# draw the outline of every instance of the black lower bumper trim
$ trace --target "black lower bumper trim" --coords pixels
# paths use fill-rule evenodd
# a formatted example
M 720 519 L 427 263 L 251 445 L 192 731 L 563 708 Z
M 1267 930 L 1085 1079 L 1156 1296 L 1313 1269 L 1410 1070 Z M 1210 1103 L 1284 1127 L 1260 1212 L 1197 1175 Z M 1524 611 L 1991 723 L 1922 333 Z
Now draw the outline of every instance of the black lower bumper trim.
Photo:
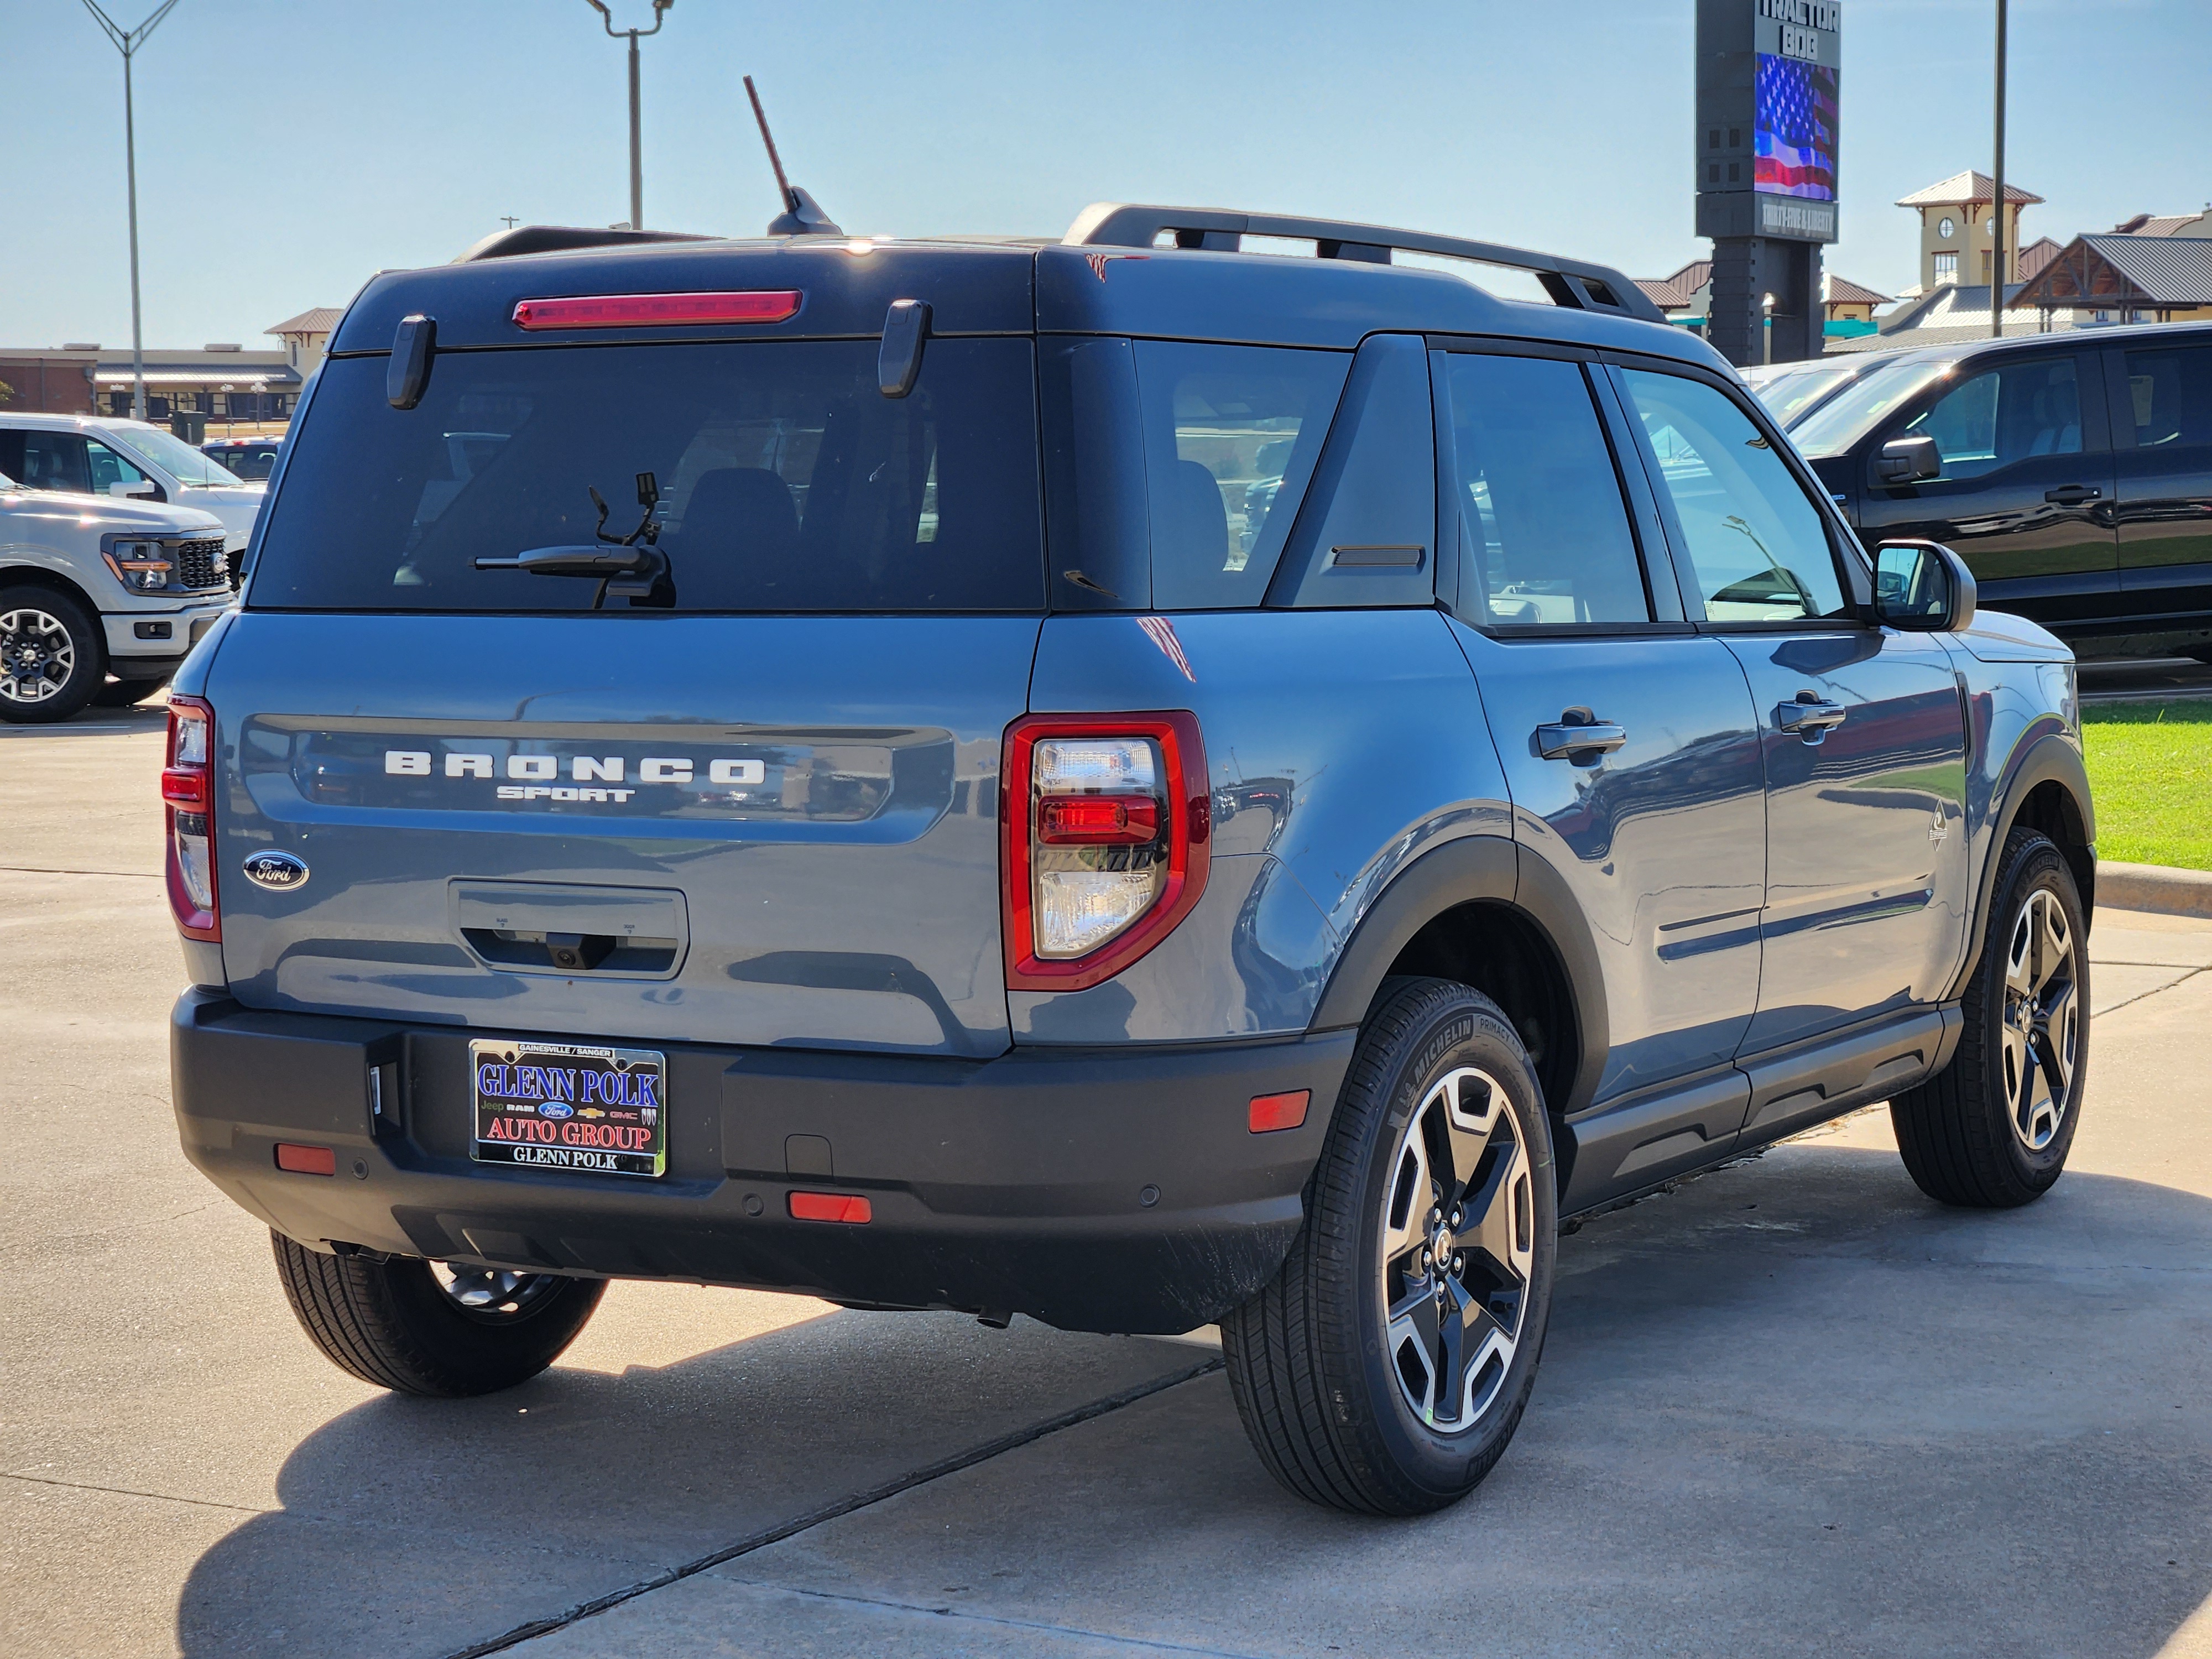
M 246 1009 L 220 994 L 193 991 L 179 1001 L 173 1024 L 173 1086 L 184 1151 L 227 1194 L 279 1231 L 304 1243 L 580 1273 L 701 1281 L 799 1291 L 857 1304 L 1025 1313 L 1066 1328 L 1139 1333 L 1186 1331 L 1246 1299 L 1273 1275 L 1302 1222 L 1302 1197 L 1357 1037 L 1352 1031 L 1216 1046 L 1014 1050 L 991 1061 L 651 1042 L 668 1055 L 669 1170 L 659 1181 L 520 1169 L 472 1161 L 469 1040 L 499 1033 Z M 1310 1088 L 1315 1103 L 1302 1128 L 1255 1136 L 1248 1128 L 1252 1096 Z M 872 1213 L 865 1225 L 793 1219 L 787 1200 L 794 1189 L 863 1194 Z M 332 1146 L 338 1173 L 331 1178 L 280 1172 L 273 1157 L 278 1140 Z M 384 1133 L 371 1124 L 371 1073 L 385 1107 Z

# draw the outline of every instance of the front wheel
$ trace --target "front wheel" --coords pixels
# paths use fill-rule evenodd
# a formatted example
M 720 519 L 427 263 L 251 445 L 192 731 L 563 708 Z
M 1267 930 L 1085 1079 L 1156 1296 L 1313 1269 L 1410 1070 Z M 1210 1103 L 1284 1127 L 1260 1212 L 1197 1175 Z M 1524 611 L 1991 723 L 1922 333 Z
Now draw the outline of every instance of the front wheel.
M 2012 831 L 2003 847 L 1982 953 L 1962 999 L 1963 1027 L 1956 1051 L 1943 1072 L 1890 1103 L 1893 1126 L 1902 1159 L 1917 1186 L 1940 1202 L 1966 1207 L 2012 1207 L 2031 1202 L 2057 1181 L 2071 1147 L 2086 1084 L 2089 1027 L 2089 992 L 2085 921 L 2072 872 L 2061 851 L 2044 836 L 2025 829 Z
M 82 710 L 103 684 L 106 672 L 105 649 L 97 620 L 77 601 L 56 589 L 27 586 L 0 590 L 0 720 L 13 724 L 47 723 L 66 719 Z
M 316 1253 L 272 1231 L 271 1241 L 281 1280 L 295 1315 L 313 1343 L 334 1364 L 366 1382 L 398 1392 L 452 1399 L 514 1387 L 544 1370 L 579 1334 L 603 1296 L 606 1281 L 396 1258 Z
M 1459 983 L 1423 978 L 1398 982 L 1367 1020 L 1306 1200 L 1306 1223 L 1274 1280 L 1220 1322 L 1228 1372 L 1242 1420 L 1263 1462 L 1286 1489 L 1316 1502 L 1354 1512 L 1409 1515 L 1440 1510 L 1467 1495 L 1495 1465 L 1515 1431 L 1531 1393 L 1547 1325 L 1556 1253 L 1557 1205 L 1550 1134 L 1540 1086 L 1519 1038 L 1494 1002 Z

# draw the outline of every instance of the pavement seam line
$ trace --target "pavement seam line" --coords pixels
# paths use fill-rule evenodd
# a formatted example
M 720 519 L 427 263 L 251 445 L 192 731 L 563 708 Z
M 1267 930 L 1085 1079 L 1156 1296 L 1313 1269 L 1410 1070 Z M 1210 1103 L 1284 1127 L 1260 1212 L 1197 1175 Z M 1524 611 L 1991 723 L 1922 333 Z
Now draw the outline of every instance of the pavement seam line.
M 283 1510 L 233 1504 L 214 1500 L 207 1500 L 84 1482 L 70 1481 L 9 1471 L 0 1471 L 0 1477 L 58 1488 L 134 1497 L 156 1502 L 178 1504 L 258 1516 L 283 1513 Z
M 2103 1019 L 2128 1006 L 2179 988 L 2197 976 L 2212 969 L 2196 968 L 2189 970 L 2168 984 L 2142 992 L 2121 1002 L 2110 1005 L 2100 1011 L 2093 1011 L 2093 1019 Z
M 561 1614 L 519 1626 L 501 1635 L 453 1651 L 446 1659 L 482 1659 L 561 1630 L 663 1588 L 1066 1430 L 1108 1414 L 1172 1388 L 1223 1369 L 1225 1361 L 1217 1357 L 1119 1391 L 927 1465 L 790 1520 L 758 1531 L 732 1545 L 580 1604 Z
M 1148 1651 L 1196 1655 L 1204 1659 L 1260 1659 L 1240 1651 L 1104 1632 L 1049 1621 L 1021 1619 L 946 1606 L 939 1606 L 808 1588 L 755 1579 L 731 1579 L 726 1582 L 748 1588 L 914 1614 L 981 1623 L 1020 1631 L 1064 1635 Z
M 0 873 L 44 873 L 152 880 L 159 881 L 164 878 L 159 873 L 120 872 L 103 870 L 68 869 L 42 866 L 0 866 Z

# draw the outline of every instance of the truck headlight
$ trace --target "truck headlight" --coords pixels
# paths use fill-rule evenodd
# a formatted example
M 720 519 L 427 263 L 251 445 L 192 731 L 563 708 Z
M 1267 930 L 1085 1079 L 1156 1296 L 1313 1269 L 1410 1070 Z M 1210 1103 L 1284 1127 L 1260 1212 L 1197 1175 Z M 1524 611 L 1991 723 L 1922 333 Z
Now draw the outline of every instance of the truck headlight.
M 170 585 L 175 567 L 167 550 L 157 540 L 118 538 L 109 539 L 103 547 L 103 557 L 118 580 L 127 589 L 137 592 L 165 591 Z

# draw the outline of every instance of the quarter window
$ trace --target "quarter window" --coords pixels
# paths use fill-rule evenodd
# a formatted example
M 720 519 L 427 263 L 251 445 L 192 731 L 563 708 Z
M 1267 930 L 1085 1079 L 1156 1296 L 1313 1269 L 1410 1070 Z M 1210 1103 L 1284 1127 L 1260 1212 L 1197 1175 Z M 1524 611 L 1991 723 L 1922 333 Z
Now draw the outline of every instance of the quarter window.
M 1614 624 L 1648 622 L 1651 613 L 1614 465 L 1582 366 L 1559 360 L 1454 353 L 1440 359 L 1454 444 L 1460 514 L 1462 604 L 1476 621 L 1489 624 Z
M 2036 456 L 2080 453 L 2082 448 L 2079 389 L 2074 358 L 2068 356 L 2008 364 L 1966 379 L 1905 427 L 1905 434 L 1933 437 L 1943 463 L 1943 477 L 1955 479 L 1978 477 L 2022 459 Z
M 1725 394 L 1703 382 L 1667 374 L 1629 369 L 1623 377 L 1657 460 L 1663 492 L 1671 504 L 1709 621 L 1765 622 L 1844 615 L 1846 606 L 1821 514 L 1768 440 Z

